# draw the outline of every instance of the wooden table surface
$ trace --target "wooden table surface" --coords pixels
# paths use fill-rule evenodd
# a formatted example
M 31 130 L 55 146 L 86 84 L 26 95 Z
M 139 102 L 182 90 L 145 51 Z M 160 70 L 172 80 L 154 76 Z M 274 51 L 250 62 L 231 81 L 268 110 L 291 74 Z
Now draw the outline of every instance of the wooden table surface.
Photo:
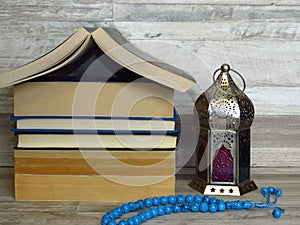
M 236 211 L 229 211 L 222 213 L 192 213 L 186 213 L 174 214 L 156 218 L 143 224 L 166 224 L 183 225 L 187 224 L 191 225 L 222 224 L 250 225 L 271 224 L 282 224 L 286 225 L 291 224 L 297 225 L 300 224 L 300 180 L 299 178 L 300 168 L 252 168 L 252 177 L 260 188 L 264 186 L 272 185 L 283 189 L 283 195 L 277 204 L 287 210 L 280 219 L 274 219 L 271 214 L 272 209 L 256 209 Z M 119 202 L 68 202 L 64 201 L 60 202 L 29 202 L 16 202 L 14 199 L 14 175 L 13 168 L 1 168 L 0 173 L 0 225 L 38 225 L 42 224 L 77 225 L 98 225 L 102 215 L 107 211 L 122 203 Z M 187 169 L 177 175 L 176 188 L 176 193 L 188 194 L 189 193 L 194 194 L 197 193 L 187 185 L 190 180 L 193 176 L 189 174 L 192 172 Z M 248 199 L 252 201 L 262 202 L 263 198 L 258 190 L 241 197 L 223 197 L 224 200 L 235 200 L 239 199 L 244 200 Z

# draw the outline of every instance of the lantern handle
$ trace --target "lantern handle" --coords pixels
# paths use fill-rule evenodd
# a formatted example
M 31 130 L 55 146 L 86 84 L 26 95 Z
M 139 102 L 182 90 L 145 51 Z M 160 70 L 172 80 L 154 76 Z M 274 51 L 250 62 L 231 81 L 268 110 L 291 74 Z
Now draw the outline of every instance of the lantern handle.
M 245 80 L 241 74 L 235 70 L 230 68 L 228 64 L 223 64 L 220 68 L 215 71 L 213 75 L 213 82 L 216 83 L 216 73 L 221 70 L 223 72 L 227 72 L 232 71 L 238 75 L 241 79 L 243 83 L 243 89 L 241 90 L 243 94 L 243 92 L 244 92 L 246 88 L 246 84 Z M 224 93 L 232 96 L 236 96 L 240 94 L 241 93 L 235 93 L 237 94 L 230 93 L 226 91 L 225 91 L 222 89 L 217 85 L 217 88 Z

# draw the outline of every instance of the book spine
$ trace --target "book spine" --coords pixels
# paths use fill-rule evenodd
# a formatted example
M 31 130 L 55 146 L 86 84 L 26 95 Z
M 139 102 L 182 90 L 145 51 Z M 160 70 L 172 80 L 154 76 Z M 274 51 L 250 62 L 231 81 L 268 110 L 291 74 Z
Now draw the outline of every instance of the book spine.
M 102 120 L 100 119 L 107 120 L 156 120 L 173 121 L 177 121 L 178 118 L 176 114 L 174 114 L 174 117 L 159 118 L 153 117 L 118 117 L 100 116 L 91 117 L 89 116 L 11 116 L 11 120 L 15 121 L 19 120 L 28 119 L 91 119 Z
M 10 130 L 16 134 L 16 135 L 21 134 L 123 134 L 144 135 L 172 135 L 177 135 L 179 131 L 175 128 L 174 130 L 170 131 L 160 131 L 154 130 L 156 131 L 146 130 L 83 130 L 63 129 L 25 129 L 11 128 Z

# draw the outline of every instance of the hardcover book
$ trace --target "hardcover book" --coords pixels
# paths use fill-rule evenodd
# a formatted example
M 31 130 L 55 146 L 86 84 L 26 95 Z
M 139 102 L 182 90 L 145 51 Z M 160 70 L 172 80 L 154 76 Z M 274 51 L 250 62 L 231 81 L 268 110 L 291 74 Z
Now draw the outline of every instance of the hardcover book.
M 15 152 L 15 191 L 17 200 L 86 200 L 91 201 L 106 200 L 110 201 L 119 200 L 127 201 L 148 196 L 175 194 L 175 152 L 180 135 L 179 118 L 174 109 L 174 90 L 184 92 L 197 83 L 184 71 L 161 62 L 131 45 L 115 28 L 99 28 L 91 32 L 82 27 L 63 43 L 45 55 L 16 69 L 0 75 L 0 87 L 14 86 L 14 115 L 11 119 L 16 121 L 16 126 L 11 129 L 19 137 Z

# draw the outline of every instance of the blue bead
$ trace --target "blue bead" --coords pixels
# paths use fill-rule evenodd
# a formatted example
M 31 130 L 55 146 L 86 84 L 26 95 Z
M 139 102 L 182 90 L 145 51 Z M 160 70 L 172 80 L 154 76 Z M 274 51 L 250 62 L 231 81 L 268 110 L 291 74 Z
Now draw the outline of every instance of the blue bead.
M 144 213 L 147 220 L 153 219 L 152 218 L 152 214 L 151 210 L 145 210 Z
M 109 219 L 108 213 L 106 213 L 106 214 L 102 216 L 102 219 Z
M 232 207 L 233 209 L 238 210 L 242 209 L 243 207 L 242 206 L 242 202 L 238 201 L 234 202 L 234 203 Z
M 159 217 L 160 216 L 164 215 L 164 207 L 163 206 L 158 206 L 160 207 L 157 207 Z
M 250 209 L 252 204 L 250 201 L 246 201 L 242 203 L 244 209 Z
M 198 194 L 194 196 L 194 202 L 199 203 L 201 203 L 202 199 L 202 196 Z
M 226 207 L 224 202 L 220 201 L 217 203 L 217 210 L 221 212 L 225 211 L 225 209 Z
M 147 208 L 152 206 L 152 200 L 150 198 L 146 198 L 144 201 L 144 204 Z
M 263 195 L 267 195 L 269 193 L 268 188 L 264 187 L 262 188 L 261 189 L 261 194 Z
M 123 214 L 123 211 L 122 206 L 121 208 L 120 206 L 116 208 L 119 212 Z
M 101 224 L 102 225 L 106 225 L 111 221 L 103 221 L 102 219 Z
M 116 225 L 118 224 L 114 221 L 111 221 L 107 224 L 110 225 Z
M 116 207 L 114 210 L 114 214 L 118 216 L 115 218 L 118 218 L 123 215 L 123 211 L 121 207 Z
M 146 220 L 146 218 L 144 212 L 141 212 L 138 214 L 141 219 L 141 223 L 145 222 Z
M 194 198 L 193 197 L 191 194 L 187 194 L 189 195 L 186 195 L 185 200 L 185 202 L 190 203 L 192 203 Z
M 133 219 L 134 225 L 139 225 L 141 222 L 141 220 L 139 216 L 137 215 L 133 217 Z
M 216 204 L 214 203 L 210 203 L 208 206 L 208 208 L 209 212 L 214 213 L 218 210 L 216 209 L 218 209 Z
M 129 218 L 127 221 L 128 225 L 135 225 L 134 222 L 133 218 Z
M 177 205 L 173 205 L 172 208 L 172 212 L 174 213 L 178 213 L 182 210 L 181 209 L 180 205 L 176 204 Z
M 198 212 L 199 210 L 199 203 L 193 203 L 191 206 L 191 212 Z
M 162 196 L 161 198 L 160 196 L 160 204 L 165 205 L 168 203 L 168 198 L 166 196 Z
M 186 198 L 182 195 L 178 195 L 177 198 L 177 203 L 181 204 L 184 203 L 185 199 Z
M 102 220 L 105 220 L 110 219 L 107 213 L 103 216 L 102 215 Z
M 210 197 L 209 203 L 215 203 L 219 200 L 217 198 L 213 197 L 211 199 Z
M 115 219 L 115 216 L 113 212 L 111 211 L 112 212 L 108 212 L 107 214 L 110 219 L 113 220 Z
M 168 202 L 171 204 L 175 204 L 176 202 L 176 197 L 173 195 L 172 195 L 168 197 Z
M 276 218 L 280 218 L 282 213 L 280 209 L 274 209 L 272 213 L 273 217 Z
M 134 211 L 135 211 L 135 203 L 133 202 L 129 202 L 128 204 L 131 212 Z
M 117 224 L 120 225 L 127 225 L 128 224 L 127 221 L 123 220 L 122 220 Z
M 273 186 L 269 186 L 268 188 L 268 192 L 271 194 L 274 194 L 275 192 L 275 188 Z
M 143 200 L 139 200 L 138 199 L 137 204 L 139 208 L 139 209 L 143 209 L 145 206 L 144 201 Z
M 127 225 L 128 224 L 127 221 L 123 220 L 122 220 L 117 224 L 120 225 Z
M 208 204 L 205 202 L 204 202 L 200 204 L 199 209 L 200 212 L 204 212 L 203 213 L 208 211 Z
M 158 212 L 157 208 L 151 208 L 152 216 L 154 218 L 158 216 Z
M 158 206 L 160 203 L 160 201 L 158 197 L 153 197 L 152 200 L 152 205 L 154 206 Z
M 136 210 L 140 209 L 140 206 L 138 202 L 133 203 L 136 205 L 134 207 L 135 209 Z
M 123 204 L 122 207 L 123 211 L 125 214 L 130 212 L 130 208 L 128 204 Z
M 118 218 L 120 215 L 119 216 L 120 213 L 115 209 L 113 209 L 112 212 L 114 214 L 114 218 Z
M 203 196 L 203 197 L 202 201 L 208 203 L 209 203 L 210 199 L 210 197 L 208 196 Z
M 101 225 L 107 225 L 111 220 L 107 217 L 103 216 L 102 218 Z
M 181 212 L 185 212 L 183 213 L 189 212 L 191 207 L 190 206 L 189 204 L 182 204 L 181 207 Z
M 226 203 L 225 201 L 226 209 L 232 209 L 233 205 L 233 202 L 231 201 L 227 201 Z
M 172 206 L 170 205 L 166 205 L 164 211 L 166 215 L 167 213 L 167 215 L 172 213 Z
M 225 204 L 224 200 L 220 199 L 218 199 L 216 203 L 224 203 Z
M 278 188 L 276 188 L 275 193 L 276 196 L 278 197 L 282 196 L 282 189 Z

